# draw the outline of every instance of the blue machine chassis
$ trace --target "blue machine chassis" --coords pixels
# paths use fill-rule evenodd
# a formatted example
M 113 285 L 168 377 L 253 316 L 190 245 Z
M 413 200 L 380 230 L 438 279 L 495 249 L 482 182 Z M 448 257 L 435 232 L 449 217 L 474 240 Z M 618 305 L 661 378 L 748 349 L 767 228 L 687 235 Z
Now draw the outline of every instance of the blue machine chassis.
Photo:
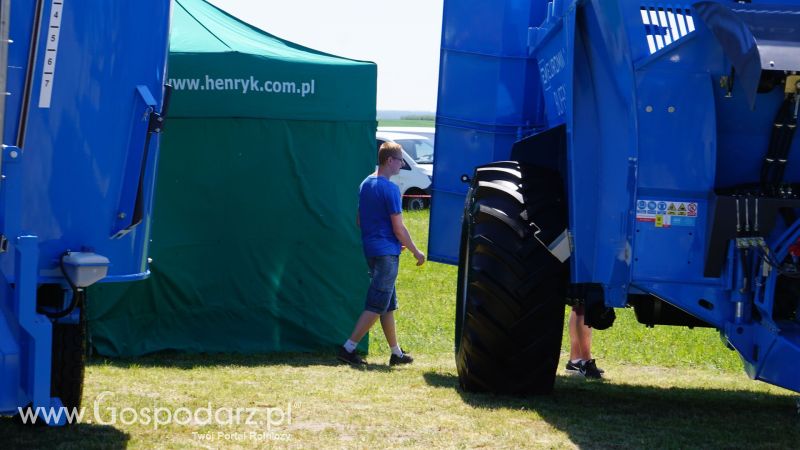
M 479 164 L 509 159 L 559 170 L 565 177 L 569 201 L 570 267 L 571 285 L 596 288 L 604 306 L 628 307 L 634 295 L 668 304 L 721 332 L 724 342 L 740 353 L 748 376 L 800 392 L 800 327 L 796 297 L 776 296 L 776 287 L 795 278 L 783 264 L 792 259 L 791 247 L 800 237 L 800 224 L 782 212 L 800 210 L 796 184 L 800 181 L 800 138 L 792 142 L 782 170 L 782 184 L 768 192 L 758 183 L 779 107 L 786 101 L 795 108 L 800 97 L 790 84 L 762 88 L 777 75 L 788 80 L 800 70 L 800 2 L 699 2 L 686 4 L 622 1 L 497 1 L 481 17 L 482 27 L 473 27 L 479 7 L 468 0 L 447 0 L 445 7 L 440 83 L 429 254 L 433 260 L 451 263 L 457 261 L 460 223 L 467 186 L 459 181 Z M 776 301 L 795 306 L 792 314 L 779 313 Z

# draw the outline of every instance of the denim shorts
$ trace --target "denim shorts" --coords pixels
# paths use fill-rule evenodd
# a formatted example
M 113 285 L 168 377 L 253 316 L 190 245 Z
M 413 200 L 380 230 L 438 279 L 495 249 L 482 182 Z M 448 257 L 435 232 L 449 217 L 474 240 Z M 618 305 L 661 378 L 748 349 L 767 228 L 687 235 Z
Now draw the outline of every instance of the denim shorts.
M 367 262 L 369 267 L 369 275 L 371 280 L 365 304 L 365 310 L 378 314 L 383 314 L 387 312 L 396 310 L 398 306 L 395 285 L 399 267 L 399 255 L 388 255 L 367 258 Z

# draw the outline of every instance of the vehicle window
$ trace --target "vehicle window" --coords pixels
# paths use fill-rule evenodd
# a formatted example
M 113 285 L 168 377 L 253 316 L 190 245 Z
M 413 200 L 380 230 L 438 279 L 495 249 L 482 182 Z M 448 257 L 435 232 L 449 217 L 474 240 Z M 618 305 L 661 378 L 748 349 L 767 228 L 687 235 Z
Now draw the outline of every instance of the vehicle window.
M 403 165 L 401 169 L 404 170 L 411 170 L 411 168 L 407 160 L 404 157 L 403 161 Z
M 423 164 L 432 164 L 433 162 L 434 148 L 431 141 L 427 139 L 399 139 L 401 140 L 396 140 L 416 163 Z

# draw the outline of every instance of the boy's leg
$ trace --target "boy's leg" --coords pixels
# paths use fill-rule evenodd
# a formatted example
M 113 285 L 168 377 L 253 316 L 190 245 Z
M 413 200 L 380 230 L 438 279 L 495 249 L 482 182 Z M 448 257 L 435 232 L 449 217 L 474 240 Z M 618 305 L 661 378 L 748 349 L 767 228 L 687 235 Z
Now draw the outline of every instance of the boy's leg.
M 379 314 L 369 311 L 364 310 L 358 320 L 350 337 L 350 341 L 357 343 L 365 336 L 370 329 L 381 316 Z
M 577 357 L 585 361 L 592 359 L 591 351 L 592 337 L 592 329 L 584 324 L 585 314 L 578 314 L 577 312 L 573 312 L 575 316 L 575 328 L 577 339 L 579 344 L 578 348 L 579 352 Z
M 398 308 L 397 296 L 395 287 L 392 292 L 386 312 L 382 314 L 380 319 L 382 328 L 388 344 L 391 349 L 399 348 L 398 345 L 396 333 L 396 325 L 393 312 Z
M 367 260 L 371 279 L 364 310 L 357 321 L 349 339 L 343 346 L 348 352 L 352 352 L 355 347 L 375 323 L 381 314 L 385 312 L 392 301 L 396 302 L 396 295 L 394 291 L 394 284 L 397 274 L 397 257 L 374 257 Z
M 575 361 L 583 359 L 582 340 L 582 334 L 579 329 L 578 322 L 578 317 L 574 309 L 570 313 L 568 328 L 570 339 L 570 353 L 569 357 L 570 361 Z
M 400 347 L 397 341 L 396 332 L 396 328 L 393 310 L 390 310 L 381 316 L 381 323 L 387 342 L 391 349 L 391 355 L 389 363 L 392 366 L 412 363 L 415 359 L 409 354 L 404 352 Z
M 382 328 L 388 344 L 390 348 L 397 347 L 396 326 L 393 311 L 388 311 L 388 312 L 380 316 L 380 320 Z
M 583 311 L 577 312 L 573 309 L 569 316 L 569 361 L 575 361 L 581 359 L 585 361 L 592 358 L 592 329 L 586 326 L 583 321 L 584 317 Z
M 396 289 L 394 289 L 386 312 L 381 315 L 381 325 L 392 354 L 389 363 L 392 366 L 402 364 L 408 364 L 414 361 L 410 354 L 406 354 L 399 346 L 396 333 L 396 325 L 394 316 L 394 312 L 398 307 Z

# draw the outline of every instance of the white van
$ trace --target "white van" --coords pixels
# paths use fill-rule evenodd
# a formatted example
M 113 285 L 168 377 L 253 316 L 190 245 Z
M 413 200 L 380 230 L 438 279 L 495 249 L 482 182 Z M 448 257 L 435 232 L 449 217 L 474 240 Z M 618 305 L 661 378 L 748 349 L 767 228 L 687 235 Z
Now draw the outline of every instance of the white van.
M 392 126 L 379 126 L 377 131 L 382 132 L 393 132 L 409 134 L 413 134 L 422 136 L 430 140 L 432 146 L 434 142 L 435 132 L 435 127 L 414 127 Z
M 393 142 L 402 146 L 404 150 L 403 154 L 404 164 L 398 175 L 393 176 L 390 180 L 398 186 L 403 197 L 403 207 L 410 210 L 417 210 L 427 208 L 430 203 L 430 190 L 432 179 L 433 146 L 431 140 L 424 136 L 406 133 L 385 132 L 377 131 L 376 136 L 377 150 L 384 142 Z M 426 162 L 421 165 L 418 161 Z

